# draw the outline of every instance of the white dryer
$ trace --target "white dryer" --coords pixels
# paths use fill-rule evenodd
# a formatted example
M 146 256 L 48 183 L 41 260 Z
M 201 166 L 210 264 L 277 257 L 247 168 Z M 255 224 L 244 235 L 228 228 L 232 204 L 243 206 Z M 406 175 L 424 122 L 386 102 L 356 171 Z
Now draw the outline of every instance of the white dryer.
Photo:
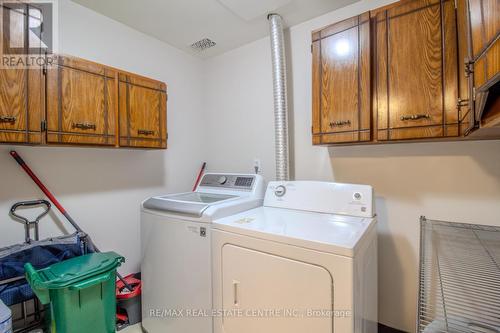
M 149 333 L 173 333 L 184 332 L 211 333 L 212 329 L 211 232 L 211 222 L 216 218 L 220 218 L 262 205 L 265 187 L 262 177 L 257 175 L 207 173 L 203 176 L 196 191 L 149 198 L 142 203 L 141 224 L 142 262 L 141 266 L 142 278 L 142 327 Z
M 214 307 L 219 311 L 214 320 L 214 333 L 377 333 L 377 239 L 373 191 L 371 186 L 321 182 L 291 181 L 291 182 L 269 182 L 264 201 L 264 206 L 214 221 L 212 233 Z

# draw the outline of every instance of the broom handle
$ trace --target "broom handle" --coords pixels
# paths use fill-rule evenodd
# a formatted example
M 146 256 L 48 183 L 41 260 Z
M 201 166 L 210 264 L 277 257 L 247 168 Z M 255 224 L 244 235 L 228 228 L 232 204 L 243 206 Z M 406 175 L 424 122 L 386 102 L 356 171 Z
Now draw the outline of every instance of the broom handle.
M 58 209 L 78 232 L 83 232 L 82 230 L 60 203 L 54 196 L 45 186 L 34 173 L 16 151 L 11 151 L 10 154 L 31 178 L 40 189 Z
M 192 191 L 194 192 L 196 189 L 206 168 L 206 162 L 203 162 L 202 166 L 199 172 L 195 183 Z
M 58 209 L 64 216 L 68 221 L 78 232 L 86 234 L 78 225 L 76 222 L 69 214 L 55 197 L 46 187 L 29 167 L 16 151 L 10 151 L 10 154 L 16 161 L 24 170 L 30 177 L 40 189 Z M 117 276 L 124 284 L 126 288 L 132 291 L 133 289 L 124 279 L 117 271 Z M 93 242 L 90 238 L 89 238 L 96 252 L 101 252 Z

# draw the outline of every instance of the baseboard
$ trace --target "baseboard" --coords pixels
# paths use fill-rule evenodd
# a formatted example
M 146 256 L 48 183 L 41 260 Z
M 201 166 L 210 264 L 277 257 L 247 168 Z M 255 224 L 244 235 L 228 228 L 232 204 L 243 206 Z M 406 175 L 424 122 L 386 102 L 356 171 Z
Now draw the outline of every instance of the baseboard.
M 378 333 L 408 333 L 397 329 L 392 328 L 379 323 L 378 326 Z

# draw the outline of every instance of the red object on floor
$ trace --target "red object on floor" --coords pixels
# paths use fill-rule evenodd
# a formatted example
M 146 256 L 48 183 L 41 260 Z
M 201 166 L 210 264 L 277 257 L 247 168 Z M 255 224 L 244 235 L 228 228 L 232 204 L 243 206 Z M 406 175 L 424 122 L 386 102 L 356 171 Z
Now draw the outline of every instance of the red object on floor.
M 125 288 L 125 284 L 120 280 L 116 282 L 116 295 L 117 299 L 127 299 L 135 297 L 139 295 L 141 295 L 141 290 L 142 284 L 140 279 L 134 278 L 135 274 L 131 274 L 125 277 L 124 276 L 124 280 L 134 289 L 127 292 L 122 292 Z
M 128 318 L 126 314 L 122 314 L 118 313 L 116 314 L 117 320 L 117 321 L 126 322 L 127 322 Z

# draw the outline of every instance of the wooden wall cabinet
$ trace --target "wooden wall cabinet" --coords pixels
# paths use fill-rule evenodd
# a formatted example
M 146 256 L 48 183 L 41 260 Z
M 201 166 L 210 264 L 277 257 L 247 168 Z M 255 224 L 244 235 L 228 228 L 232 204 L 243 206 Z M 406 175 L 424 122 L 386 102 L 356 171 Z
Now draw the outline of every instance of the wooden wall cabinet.
M 476 127 L 500 127 L 500 0 L 402 0 L 389 5 L 332 25 L 312 33 L 312 124 L 313 144 L 380 143 L 395 141 L 436 140 L 456 140 L 465 138 Z M 339 40 L 355 52 L 344 58 L 338 55 Z M 500 132 L 494 132 L 493 138 L 500 138 Z M 371 21 L 365 27 L 365 20 Z
M 76 58 L 64 56 L 59 56 L 55 65 L 48 68 L 47 75 L 47 143 L 54 144 L 115 145 L 116 145 L 117 99 L 117 71 L 102 65 Z
M 44 93 L 43 74 L 41 66 L 0 68 L 0 143 L 16 143 L 37 144 L 42 142 L 42 133 L 41 124 L 44 114 L 43 109 Z M 2 5 L 0 13 L 4 17 L 9 17 L 9 24 L 2 18 L 0 45 L 0 56 L 21 56 L 28 53 L 30 48 L 40 47 L 32 44 L 36 42 L 28 37 L 28 5 L 10 3 Z
M 459 136 L 457 57 L 457 45 L 455 7 L 453 1 L 425 0 L 414 0 L 401 2 L 377 13 L 374 17 L 375 47 L 375 84 L 377 123 L 377 133 L 376 137 L 378 141 L 455 137 Z
M 165 83 L 154 80 L 81 59 L 67 56 L 59 56 L 56 66 L 49 68 L 47 75 L 47 144 L 72 144 L 95 145 L 140 148 L 166 148 L 167 137 L 166 128 L 166 106 L 167 96 Z
M 167 141 L 166 126 L 166 105 L 167 97 L 165 84 L 160 82 L 128 73 L 119 73 L 119 111 L 120 133 L 120 146 L 129 147 L 162 148 L 166 148 Z
M 0 143 L 29 144 L 102 146 L 140 148 L 167 148 L 166 114 L 167 88 L 165 83 L 123 71 L 107 66 L 75 57 L 62 55 L 46 55 L 46 46 L 42 47 L 41 35 L 35 37 L 36 31 L 28 28 L 38 16 L 32 14 L 35 9 L 31 4 L 17 1 L 0 4 L 1 25 L 0 55 L 15 59 L 14 63 L 23 63 L 19 60 L 36 59 L 35 65 L 0 67 Z
M 76 145 L 163 149 L 167 147 L 166 110 L 167 112 L 167 88 L 165 83 L 71 56 L 58 55 L 52 65 L 47 67 L 44 75 L 43 68 L 29 69 L 0 69 L 0 143 L 13 143 L 59 145 Z
M 370 63 L 371 59 L 370 36 L 370 15 L 366 13 L 335 24 L 313 33 L 312 53 L 313 59 L 313 123 L 312 128 L 313 142 L 317 144 L 364 142 L 371 140 L 371 92 Z

